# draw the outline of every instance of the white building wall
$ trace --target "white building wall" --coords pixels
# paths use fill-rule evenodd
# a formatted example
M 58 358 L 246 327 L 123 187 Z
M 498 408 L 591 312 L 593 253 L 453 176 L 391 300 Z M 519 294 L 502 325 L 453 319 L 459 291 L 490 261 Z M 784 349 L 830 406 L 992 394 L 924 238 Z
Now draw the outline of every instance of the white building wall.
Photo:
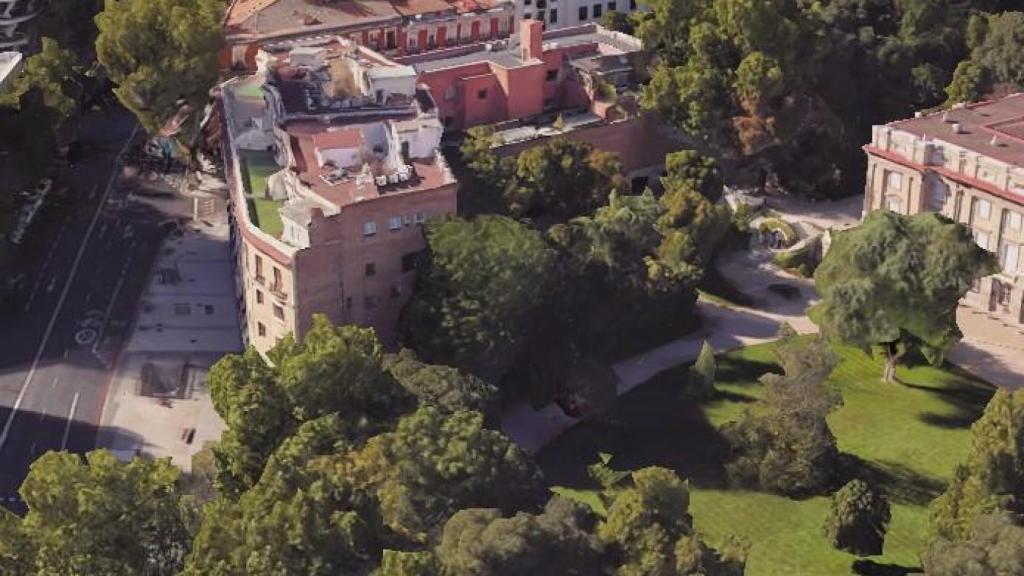
M 543 20 L 547 30 L 571 27 L 591 23 L 601 24 L 605 13 L 612 11 L 628 13 L 642 9 L 640 5 L 636 0 L 515 0 L 517 24 L 525 19 Z M 585 14 L 581 13 L 584 7 Z M 595 11 L 600 14 L 595 16 Z

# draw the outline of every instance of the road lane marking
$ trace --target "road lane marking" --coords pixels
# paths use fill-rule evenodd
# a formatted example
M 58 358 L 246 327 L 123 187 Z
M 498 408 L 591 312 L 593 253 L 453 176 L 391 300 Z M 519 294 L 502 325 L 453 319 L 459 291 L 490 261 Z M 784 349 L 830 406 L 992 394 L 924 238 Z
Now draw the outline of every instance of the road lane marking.
M 62 451 L 66 449 L 67 442 L 71 425 L 73 421 L 79 399 L 79 392 L 75 392 L 72 403 L 64 430 L 60 448 Z
M 124 283 L 125 277 L 123 274 L 119 278 L 109 303 L 104 313 L 103 319 L 96 338 L 92 347 L 92 353 L 96 354 L 104 336 L 107 325 L 119 293 Z M 129 253 L 129 262 L 132 256 Z
M 46 345 L 56 324 L 57 319 L 65 301 L 87 246 L 112 189 L 120 166 L 120 160 L 124 155 L 138 131 L 139 125 L 136 123 L 115 159 L 109 180 L 83 240 L 80 245 L 66 282 L 52 314 L 33 362 L 0 434 L 0 454 L 6 442 L 15 418 L 45 350 Z

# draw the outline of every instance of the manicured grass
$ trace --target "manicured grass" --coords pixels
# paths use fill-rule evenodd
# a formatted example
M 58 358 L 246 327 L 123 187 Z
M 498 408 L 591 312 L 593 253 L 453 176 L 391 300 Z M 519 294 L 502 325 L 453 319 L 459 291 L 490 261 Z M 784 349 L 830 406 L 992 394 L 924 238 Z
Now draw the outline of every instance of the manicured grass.
M 613 466 L 625 470 L 651 465 L 668 466 L 690 479 L 693 494 L 691 508 L 697 528 L 714 544 L 732 533 L 751 543 L 746 574 L 751 576 L 851 574 L 856 557 L 832 549 L 820 530 L 828 510 L 828 498 L 819 497 L 798 501 L 774 495 L 730 488 L 725 482 L 722 461 L 724 450 L 716 428 L 752 407 L 763 391 L 756 378 L 765 372 L 778 370 L 771 354 L 773 343 L 738 350 L 719 356 L 718 397 L 697 406 L 682 397 L 683 367 L 663 373 L 619 400 L 616 410 L 600 421 L 582 423 L 549 445 L 538 457 L 549 484 L 584 490 L 594 487 L 584 470 L 600 451 L 614 453 Z M 829 381 L 843 393 L 844 405 L 828 417 L 846 461 L 843 477 L 865 476 L 890 496 L 894 510 L 883 556 L 871 558 L 869 562 L 915 568 L 927 537 L 927 503 L 941 492 L 955 464 L 963 459 L 969 447 L 969 425 L 979 416 L 992 393 L 991 387 L 958 371 L 919 366 L 897 372 L 903 384 L 885 384 L 879 380 L 883 364 L 852 348 L 837 348 L 842 360 Z
M 273 152 L 242 150 L 241 153 L 244 182 L 249 199 L 249 214 L 254 223 L 262 230 L 271 236 L 280 237 L 283 230 L 283 224 L 279 212 L 282 202 L 265 197 L 266 185 L 267 178 L 280 170 L 274 159 Z
M 272 152 L 244 150 L 240 152 L 242 160 L 243 177 L 247 194 L 262 198 L 265 193 L 267 178 L 281 169 L 276 163 Z
M 283 224 L 279 210 L 283 202 L 275 200 L 262 198 L 250 198 L 250 216 L 258 227 L 268 234 L 278 239 L 283 231 Z

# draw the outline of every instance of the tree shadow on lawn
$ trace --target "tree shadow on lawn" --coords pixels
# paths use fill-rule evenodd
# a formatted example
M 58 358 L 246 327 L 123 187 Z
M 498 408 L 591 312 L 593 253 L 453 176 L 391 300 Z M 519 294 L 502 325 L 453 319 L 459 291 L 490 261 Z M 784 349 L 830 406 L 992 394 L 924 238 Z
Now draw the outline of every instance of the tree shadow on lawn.
M 866 559 L 857 559 L 851 565 L 851 569 L 852 573 L 862 576 L 904 576 L 908 574 L 919 574 L 923 572 L 920 567 L 908 567 L 896 564 L 885 564 Z
M 585 469 L 597 460 L 597 452 L 607 452 L 614 456 L 611 465 L 619 470 L 633 470 L 656 465 L 673 469 L 697 486 L 719 488 L 727 486 L 722 459 L 728 452 L 717 429 L 708 422 L 699 403 L 685 397 L 684 387 L 671 378 L 660 378 L 636 389 L 621 399 L 617 407 L 605 417 L 582 422 L 566 432 L 537 454 L 537 461 L 544 472 L 548 484 L 577 488 L 596 487 Z M 739 394 L 727 393 L 732 401 L 738 396 L 749 402 L 754 399 Z
M 854 455 L 843 453 L 837 475 L 838 487 L 853 479 L 861 479 L 866 481 L 885 495 L 891 502 L 909 505 L 925 506 L 941 494 L 946 487 L 945 483 L 937 479 L 923 475 L 902 464 L 888 461 L 866 461 Z
M 967 428 L 981 416 L 987 404 L 994 393 L 994 389 L 979 385 L 971 385 L 957 384 L 950 386 L 927 386 L 910 383 L 903 381 L 902 385 L 908 388 L 924 391 L 938 396 L 953 409 L 951 413 L 924 412 L 917 417 L 926 424 L 947 429 Z M 972 378 L 967 375 L 962 375 L 966 378 Z

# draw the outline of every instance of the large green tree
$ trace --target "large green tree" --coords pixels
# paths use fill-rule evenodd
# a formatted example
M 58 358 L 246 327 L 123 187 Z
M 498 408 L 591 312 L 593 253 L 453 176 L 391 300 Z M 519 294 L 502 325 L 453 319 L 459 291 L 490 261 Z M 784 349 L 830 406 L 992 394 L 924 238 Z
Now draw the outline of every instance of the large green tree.
M 224 0 L 108 0 L 95 21 L 100 31 L 96 43 L 97 57 L 117 86 L 115 92 L 122 104 L 134 113 L 142 125 L 151 133 L 155 133 L 186 104 L 199 111 L 209 98 L 208 93 L 218 79 L 218 55 L 223 43 L 222 15 L 225 5 Z
M 767 373 L 759 380 L 766 387 L 762 409 L 745 412 L 741 419 L 722 426 L 722 433 L 731 451 L 726 470 L 731 481 L 741 486 L 755 487 L 782 494 L 800 496 L 818 493 L 829 485 L 837 470 L 839 455 L 835 438 L 825 418 L 842 400 L 825 381 L 838 361 L 824 340 L 816 339 L 807 344 L 796 338 L 791 329 L 784 327 L 775 354 L 784 374 Z
M 417 358 L 414 352 L 408 349 L 403 349 L 397 354 L 385 356 L 384 367 L 393 375 L 400 385 L 415 396 L 421 404 L 434 406 L 446 412 L 473 411 L 482 413 L 489 422 L 494 422 L 498 419 L 499 405 L 498 388 L 476 376 L 448 366 L 424 363 Z
M 940 363 L 947 349 L 962 337 L 956 322 L 956 307 L 974 281 L 997 270 L 994 257 L 975 243 L 968 228 L 931 212 L 908 216 L 880 210 L 872 213 L 857 227 L 834 234 L 831 246 L 813 278 L 822 301 L 808 309 L 808 315 L 829 338 L 869 349 L 873 345 L 882 345 L 888 359 L 884 375 L 885 381 L 894 381 L 897 361 L 908 348 L 918 347 L 932 363 Z
M 425 229 L 429 257 L 426 265 L 419 270 L 415 294 L 402 313 L 401 324 L 404 341 L 428 362 L 454 365 L 495 381 L 507 372 L 522 349 L 532 328 L 536 306 L 547 298 L 554 275 L 554 252 L 539 233 L 509 218 L 498 216 L 482 216 L 469 221 L 455 218 L 430 221 Z
M 949 104 L 974 101 L 984 96 L 998 84 L 1007 84 L 1013 89 L 1024 87 L 1024 58 L 1018 49 L 1024 38 L 1024 12 L 1015 11 L 989 14 L 977 13 L 972 15 L 967 26 L 967 46 L 971 49 L 970 55 L 957 66 L 951 83 L 946 89 Z
M 891 519 L 889 502 L 884 496 L 874 491 L 868 483 L 858 479 L 849 482 L 831 496 L 829 515 L 825 523 L 825 532 L 834 547 L 862 556 L 882 554 L 886 529 Z
M 358 442 L 389 427 L 397 416 L 412 409 L 415 401 L 384 368 L 384 351 L 372 330 L 351 325 L 333 327 L 325 316 L 315 315 L 311 327 L 300 343 L 287 336 L 267 352 L 274 365 L 268 364 L 253 348 L 241 355 L 226 355 L 211 368 L 209 382 L 214 407 L 228 424 L 221 441 L 214 449 L 218 463 L 218 488 L 236 495 L 256 482 L 268 457 L 299 424 L 330 414 L 337 414 L 343 418 L 349 441 Z
M 657 467 L 649 467 L 631 473 L 632 485 L 617 491 L 599 528 L 599 534 L 617 556 L 617 575 L 626 576 L 741 576 L 744 570 L 744 559 L 734 552 L 723 554 L 707 546 L 696 534 L 689 511 L 690 497 L 688 485 L 672 471 Z
M 953 479 L 943 493 L 930 506 L 933 531 L 938 535 L 949 540 L 961 539 L 967 536 L 975 519 L 982 515 L 1004 510 L 1020 514 L 1024 512 L 1024 392 L 1009 392 L 1001 390 L 993 396 L 980 419 L 971 426 L 972 446 L 966 461 L 955 468 Z
M 21 520 L 5 512 L 0 513 L 0 567 L 5 575 L 72 576 L 134 576 L 138 575 L 171 576 L 179 571 L 189 547 L 189 537 L 182 519 L 178 490 L 179 470 L 167 460 L 150 461 L 136 458 L 126 465 L 107 451 L 94 451 L 84 457 L 68 453 L 48 452 L 34 462 L 19 492 L 29 512 Z
M 23 97 L 29 90 L 36 89 L 40 91 L 45 105 L 56 112 L 58 121 L 57 129 L 78 113 L 81 85 L 77 76 L 81 72 L 76 54 L 70 50 L 62 48 L 53 38 L 43 37 L 41 51 L 28 57 L 22 71 L 13 82 L 10 89 L 0 93 L 0 105 L 19 108 Z
M 583 505 L 556 497 L 550 500 L 542 513 L 536 515 L 522 512 L 506 519 L 498 509 L 466 509 L 455 514 L 446 523 L 437 556 L 448 573 L 469 576 L 501 576 L 509 574 L 529 574 L 539 576 L 588 576 L 602 573 L 602 544 L 594 533 L 597 517 Z
M 955 541 L 942 538 L 936 539 L 922 555 L 923 568 L 927 576 L 1012 576 L 1024 574 L 1024 523 L 1020 517 L 1003 512 L 980 516 L 973 523 L 967 539 Z

